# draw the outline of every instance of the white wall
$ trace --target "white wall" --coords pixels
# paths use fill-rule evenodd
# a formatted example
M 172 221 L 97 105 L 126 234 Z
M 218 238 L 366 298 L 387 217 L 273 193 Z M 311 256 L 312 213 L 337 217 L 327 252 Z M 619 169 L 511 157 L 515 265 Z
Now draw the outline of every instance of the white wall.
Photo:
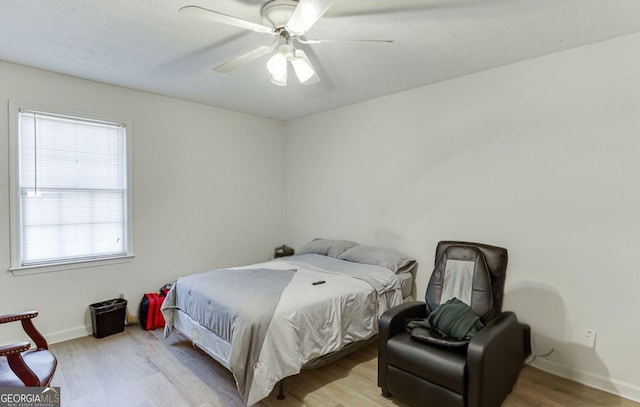
M 345 238 L 367 244 L 390 247 L 419 258 L 418 297 L 422 297 L 431 273 L 436 242 L 445 239 L 479 241 L 507 247 L 510 255 L 505 306 L 532 325 L 535 353 L 555 352 L 535 362 L 538 366 L 640 401 L 640 352 L 636 349 L 640 339 L 637 299 L 640 276 L 637 254 L 640 241 L 640 33 L 602 43 L 496 69 L 292 121 L 287 124 L 286 241 L 298 248 L 314 237 Z M 598 332 L 596 349 L 581 345 L 582 334 L 589 328 Z
M 41 310 L 35 324 L 52 342 L 87 334 L 87 325 L 91 329 L 89 304 L 116 297 L 122 292 L 129 301 L 129 310 L 135 315 L 143 293 L 157 291 L 159 287 L 181 275 L 219 267 L 267 260 L 282 239 L 284 123 L 232 112 L 0 62 L 0 128 L 5 134 L 0 140 L 0 214 L 0 267 L 6 271 L 0 273 L 0 314 L 29 309 Z M 7 270 L 10 264 L 8 174 L 8 99 L 63 109 L 131 119 L 133 123 L 134 260 L 129 263 L 15 277 Z M 6 343 L 18 338 L 23 339 L 18 325 L 10 329 L 2 328 L 0 343 Z

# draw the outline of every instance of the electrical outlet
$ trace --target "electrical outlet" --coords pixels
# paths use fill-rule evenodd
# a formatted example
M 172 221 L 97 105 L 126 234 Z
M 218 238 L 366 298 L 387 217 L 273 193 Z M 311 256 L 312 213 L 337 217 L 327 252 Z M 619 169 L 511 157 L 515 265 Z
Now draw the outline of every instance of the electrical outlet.
M 597 332 L 595 330 L 587 329 L 585 333 L 584 339 L 585 341 L 585 345 L 589 347 L 590 348 L 595 348 Z

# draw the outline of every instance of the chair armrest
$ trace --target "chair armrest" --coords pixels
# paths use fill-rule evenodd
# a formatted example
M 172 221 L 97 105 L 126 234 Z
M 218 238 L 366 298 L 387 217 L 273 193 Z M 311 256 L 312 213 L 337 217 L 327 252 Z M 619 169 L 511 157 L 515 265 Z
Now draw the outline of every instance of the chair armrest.
M 36 348 L 41 349 L 48 349 L 48 345 L 45 338 L 42 335 L 35 327 L 33 324 L 32 319 L 39 315 L 38 311 L 32 310 L 33 311 L 28 311 L 0 316 L 0 324 L 18 321 L 20 321 L 24 330 L 30 338 L 34 341 Z
M 387 345 L 387 341 L 396 334 L 405 330 L 405 320 L 408 318 L 422 318 L 426 317 L 426 303 L 418 301 L 412 301 L 396 306 L 388 310 L 380 317 L 379 322 L 378 351 L 378 386 L 383 389 L 383 395 L 388 395 L 388 391 L 386 387 Z
M 25 311 L 27 312 L 23 312 L 10 314 L 0 316 L 0 324 L 12 322 L 27 319 L 31 319 L 37 316 L 38 315 L 38 311 Z
M 397 333 L 405 330 L 405 320 L 408 318 L 422 318 L 426 317 L 426 303 L 419 301 L 412 301 L 394 307 L 388 310 L 380 317 L 379 324 L 379 336 L 384 342 Z
M 32 387 L 40 387 L 43 385 L 38 377 L 33 370 L 28 367 L 22 357 L 21 353 L 11 353 L 6 356 L 8 364 L 10 368 L 17 377 L 23 382 L 25 386 Z
M 503 312 L 477 333 L 470 341 L 467 354 L 468 390 L 468 407 L 499 406 L 510 391 L 515 383 L 523 366 L 525 353 L 523 337 L 523 325 L 518 323 L 516 316 L 513 312 Z
M 0 356 L 7 356 L 13 354 L 17 354 L 25 351 L 29 349 L 30 347 L 30 342 L 26 341 L 22 341 L 24 342 L 20 342 L 3 346 L 0 347 Z
M 0 356 L 6 357 L 9 367 L 20 380 L 27 386 L 35 386 L 37 387 L 41 385 L 38 377 L 25 363 L 22 357 L 21 353 L 29 349 L 31 345 L 27 340 L 22 342 L 16 343 L 0 347 Z

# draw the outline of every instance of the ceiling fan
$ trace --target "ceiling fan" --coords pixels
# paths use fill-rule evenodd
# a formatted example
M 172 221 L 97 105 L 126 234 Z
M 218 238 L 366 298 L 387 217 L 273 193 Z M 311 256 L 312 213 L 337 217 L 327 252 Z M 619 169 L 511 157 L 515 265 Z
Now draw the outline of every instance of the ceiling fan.
M 376 42 L 389 43 L 394 41 L 388 40 L 338 40 L 332 39 L 312 40 L 301 37 L 329 10 L 335 0 L 267 0 L 262 3 L 260 11 L 264 24 L 260 24 L 195 5 L 190 5 L 180 8 L 179 12 L 184 15 L 192 16 L 248 30 L 271 35 L 277 37 L 271 45 L 263 45 L 213 68 L 217 72 L 229 72 L 241 65 L 248 63 L 277 50 L 267 63 L 267 68 L 271 74 L 271 82 L 280 86 L 286 86 L 288 78 L 288 64 L 290 63 L 299 81 L 306 84 L 318 82 L 319 78 L 304 50 L 295 47 L 296 42 L 302 44 L 316 44 L 332 42 Z

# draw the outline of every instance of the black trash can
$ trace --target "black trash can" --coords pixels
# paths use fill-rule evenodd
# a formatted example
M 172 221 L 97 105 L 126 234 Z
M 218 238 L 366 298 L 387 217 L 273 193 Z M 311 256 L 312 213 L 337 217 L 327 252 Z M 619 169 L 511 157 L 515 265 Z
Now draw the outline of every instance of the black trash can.
M 90 305 L 92 321 L 93 337 L 100 338 L 124 331 L 124 326 L 126 313 L 127 301 L 123 299 L 117 298 L 92 304 Z

